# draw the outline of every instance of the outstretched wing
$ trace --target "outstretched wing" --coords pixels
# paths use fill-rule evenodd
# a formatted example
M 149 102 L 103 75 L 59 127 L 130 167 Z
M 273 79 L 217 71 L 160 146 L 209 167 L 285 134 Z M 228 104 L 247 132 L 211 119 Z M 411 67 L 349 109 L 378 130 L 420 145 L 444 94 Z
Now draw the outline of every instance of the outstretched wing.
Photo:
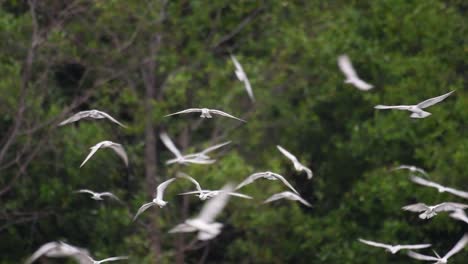
M 165 190 L 169 184 L 173 182 L 177 178 L 171 178 L 158 185 L 156 192 L 156 199 L 162 200 L 163 199 L 163 195 Z
M 200 152 L 202 154 L 206 154 L 217 149 L 222 147 L 231 143 L 231 141 L 226 141 L 228 142 L 221 143 L 207 148 Z
M 184 110 L 170 114 L 166 115 L 165 117 L 171 116 L 175 115 L 188 113 L 201 112 L 201 109 L 199 108 L 190 108 L 185 110 Z
M 93 195 L 96 193 L 88 189 L 81 189 L 77 191 L 74 192 L 79 193 L 87 193 Z
M 446 188 L 446 191 L 450 193 L 460 197 L 463 198 L 468 199 L 468 192 L 458 190 L 451 188 Z
M 101 147 L 104 142 L 105 141 L 101 142 L 92 147 L 91 146 L 91 150 L 87 157 L 85 159 L 80 166 L 80 168 L 94 155 L 99 148 L 101 148 Z
M 141 206 L 137 212 L 133 219 L 134 222 L 138 216 L 149 208 L 155 205 L 155 203 L 151 202 L 147 203 L 146 203 Z
M 57 248 L 59 245 L 59 243 L 55 242 L 50 242 L 43 245 L 31 255 L 32 256 L 28 258 L 25 263 L 28 264 L 32 263 L 43 255 L 52 250 Z
M 464 209 L 468 208 L 468 206 L 467 204 L 455 203 L 449 202 L 445 202 L 436 206 L 434 209 L 436 212 L 447 211 L 455 211 L 458 209 Z
M 400 245 L 400 248 L 403 249 L 421 249 L 431 247 L 431 244 L 417 244 L 415 245 Z
M 338 65 L 341 71 L 342 71 L 346 78 L 351 80 L 353 79 L 357 79 L 358 77 L 355 71 L 349 58 L 346 54 L 344 54 L 338 57 Z
M 280 193 L 274 194 L 264 201 L 263 203 L 269 203 L 280 199 L 284 199 L 285 197 L 285 195 L 283 191 L 282 193 Z
M 182 172 L 178 172 L 176 177 L 180 178 L 184 178 L 189 180 L 195 185 L 197 190 L 200 192 L 202 191 L 201 185 L 192 177 L 187 174 L 186 174 Z
M 233 185 L 228 183 L 221 190 L 220 194 L 209 200 L 205 203 L 199 215 L 198 214 L 198 218 L 207 223 L 209 223 L 213 222 L 214 218 L 222 211 L 226 204 L 229 199 L 229 192 L 233 191 Z
M 372 246 L 377 247 L 384 248 L 388 249 L 391 248 L 391 245 L 381 243 L 372 241 L 359 238 L 358 240 L 362 243 Z
M 468 233 L 466 233 L 457 243 L 444 257 L 446 259 L 450 258 L 452 256 L 457 253 L 465 247 L 468 242 Z
M 429 256 L 414 252 L 415 251 L 408 251 L 408 256 L 415 259 L 419 260 L 430 261 L 438 261 L 439 259 L 435 257 L 431 256 Z
M 409 205 L 402 207 L 403 210 L 415 212 L 422 212 L 428 210 L 429 208 L 426 204 L 422 203 L 418 203 L 410 205 Z
M 125 128 L 128 127 L 124 125 L 118 121 L 110 115 L 102 111 L 98 111 L 99 113 L 100 114 L 111 121 Z
M 110 147 L 112 149 L 116 152 L 118 156 L 122 158 L 126 166 L 128 167 L 128 157 L 122 145 L 117 143 L 113 143 Z
M 237 190 L 241 188 L 246 185 L 247 185 L 260 178 L 264 177 L 265 173 L 266 172 L 261 172 L 259 173 L 255 173 L 249 176 L 236 187 L 235 190 Z
M 90 111 L 82 111 L 73 115 L 67 119 L 58 124 L 58 126 L 61 126 L 78 121 L 79 120 L 88 116 Z
M 393 106 L 383 105 L 377 105 L 373 107 L 376 109 L 390 109 L 403 110 L 407 110 L 411 107 L 407 105 L 397 105 Z
M 430 187 L 439 188 L 443 188 L 443 186 L 437 183 L 430 181 L 427 180 L 417 176 L 412 175 L 410 178 L 413 182 L 421 185 Z
M 278 145 L 277 146 L 278 150 L 285 156 L 293 162 L 293 163 L 298 162 L 297 158 L 291 153 L 282 147 Z
M 452 93 L 456 91 L 452 91 L 443 95 L 428 99 L 424 101 L 417 104 L 417 107 L 423 109 L 429 107 L 442 101 L 452 94 Z
M 241 119 L 229 114 L 219 110 L 214 109 L 210 109 L 209 112 L 215 114 L 231 118 L 238 120 L 242 122 L 246 122 L 245 120 Z
M 297 194 L 299 194 L 299 193 L 286 179 L 282 176 L 276 173 L 272 173 L 275 177 L 281 181 L 289 188 L 294 192 Z
M 120 200 L 117 196 L 110 192 L 104 192 L 100 194 L 102 196 L 106 196 L 116 200 L 117 200 L 121 201 Z
M 162 132 L 161 134 L 160 132 L 160 137 L 163 143 L 166 147 L 167 148 L 178 158 L 183 158 L 182 154 L 180 152 L 174 144 L 172 140 L 170 138 L 166 132 Z
M 108 258 L 98 261 L 98 263 L 101 263 L 114 261 L 128 259 L 130 258 L 127 256 L 118 256 L 116 257 L 112 257 Z
M 253 199 L 253 197 L 243 194 L 235 192 L 229 192 L 228 194 L 232 196 L 234 196 L 247 199 Z

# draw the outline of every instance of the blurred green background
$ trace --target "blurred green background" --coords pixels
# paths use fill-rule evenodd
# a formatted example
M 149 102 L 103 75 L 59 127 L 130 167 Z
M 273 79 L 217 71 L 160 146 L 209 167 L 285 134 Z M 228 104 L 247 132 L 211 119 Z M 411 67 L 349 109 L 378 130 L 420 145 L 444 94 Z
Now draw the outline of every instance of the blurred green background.
M 60 239 L 87 249 L 97 258 L 119 255 L 131 255 L 130 263 L 416 263 L 402 253 L 395 255 L 357 242 L 359 237 L 389 243 L 431 243 L 440 254 L 445 254 L 468 229 L 465 224 L 442 214 L 425 222 L 415 214 L 401 210 L 402 206 L 412 203 L 467 202 L 459 198 L 410 183 L 407 171 L 388 171 L 399 164 L 417 165 L 428 170 L 431 180 L 464 190 L 468 190 L 468 96 L 466 90 L 468 79 L 468 2 L 461 0 L 290 1 L 110 0 L 39 1 L 2 0 L 0 8 L 0 263 L 21 263 L 42 244 Z M 291 201 L 280 201 L 266 205 L 261 202 L 274 193 L 286 190 L 280 183 L 259 181 L 244 188 L 241 192 L 254 196 L 254 201 L 232 198 L 218 220 L 226 225 L 220 236 L 207 243 L 190 244 L 194 236 L 167 234 L 169 229 L 198 212 L 202 204 L 197 197 L 182 197 L 175 194 L 194 189 L 190 182 L 180 180 L 168 187 L 165 198 L 169 203 L 165 208 L 152 208 L 135 222 L 130 219 L 141 204 L 150 201 L 150 194 L 157 184 L 181 171 L 193 175 L 205 189 L 218 189 L 228 181 L 239 182 L 252 173 L 268 170 L 283 174 L 314 207 L 309 209 Z M 166 166 L 164 162 L 173 156 L 159 141 L 159 131 L 166 131 L 185 154 L 230 139 L 232 144 L 214 155 L 218 161 L 213 165 Z M 442 103 L 428 109 L 433 115 L 425 119 L 410 119 L 409 112 L 373 110 L 376 104 L 413 104 L 453 90 L 457 91 Z M 125 130 L 107 121 L 84 121 L 59 128 L 56 124 L 76 111 L 102 109 L 130 127 Z M 376 86 L 372 91 L 362 92 L 347 84 L 337 65 L 337 57 L 345 53 L 349 55 L 360 77 Z M 163 117 L 167 114 L 189 107 L 206 107 L 219 109 L 248 120 L 246 124 L 222 117 L 200 122 L 198 115 Z M 129 154 L 130 166 L 127 170 L 119 158 L 108 150 L 101 150 L 80 170 L 80 164 L 92 146 L 104 139 L 121 143 Z M 229 54 L 234 54 L 243 66 L 252 85 L 257 102 L 251 103 L 241 82 L 236 79 Z M 282 144 L 315 172 L 314 178 L 309 181 L 275 148 Z M 72 192 L 81 188 L 113 192 L 123 200 L 123 205 L 110 201 L 98 202 Z M 468 253 L 466 249 L 449 260 L 454 263 L 466 263 Z M 73 263 L 69 260 L 42 259 L 42 263 Z

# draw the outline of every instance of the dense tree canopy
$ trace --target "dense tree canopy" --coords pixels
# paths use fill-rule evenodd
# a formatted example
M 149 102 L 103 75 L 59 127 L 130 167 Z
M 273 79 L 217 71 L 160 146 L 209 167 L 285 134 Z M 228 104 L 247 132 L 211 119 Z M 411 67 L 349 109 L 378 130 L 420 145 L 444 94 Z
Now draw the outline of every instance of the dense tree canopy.
M 43 243 L 62 240 L 87 249 L 97 258 L 128 254 L 132 263 L 417 263 L 403 254 L 393 255 L 361 243 L 356 239 L 363 238 L 390 243 L 431 243 L 439 253 L 445 254 L 468 229 L 464 223 L 442 214 L 429 220 L 422 220 L 415 214 L 401 210 L 402 206 L 417 202 L 432 204 L 448 201 L 468 203 L 461 198 L 417 185 L 409 180 L 407 171 L 389 171 L 399 164 L 413 164 L 428 170 L 431 180 L 468 191 L 468 97 L 467 93 L 468 5 L 464 0 L 286 1 L 177 1 L 5 0 L 0 2 L 0 203 L 0 263 L 21 263 Z M 206 188 L 218 189 L 228 182 L 239 182 L 252 173 L 269 170 L 283 174 L 314 207 L 308 208 L 294 202 L 280 201 L 265 205 L 261 201 L 285 188 L 271 181 L 258 181 L 240 190 L 254 197 L 254 201 L 232 198 L 218 220 L 225 224 L 221 235 L 208 243 L 194 242 L 192 234 L 176 235 L 167 233 L 172 227 L 198 212 L 203 204 L 197 197 L 176 195 L 194 188 L 189 181 L 178 180 L 166 190 L 165 198 L 169 203 L 164 209 L 152 208 L 132 223 L 132 217 L 142 203 L 149 201 L 156 185 L 181 171 L 193 176 Z M 164 165 L 173 156 L 158 139 L 161 131 L 166 131 L 183 153 L 189 153 L 219 142 L 231 140 L 231 145 L 216 152 L 217 162 L 211 165 Z M 372 108 L 378 104 L 412 104 L 452 91 L 457 91 L 443 103 L 430 108 L 431 117 L 413 120 L 405 111 L 379 111 Z M 105 121 L 84 121 L 61 127 L 56 125 L 75 111 L 98 109 L 111 114 L 129 127 L 124 129 Z M 337 57 L 347 53 L 361 77 L 376 87 L 364 93 L 345 82 L 337 64 Z M 197 115 L 163 117 L 189 107 L 217 108 L 247 120 L 246 125 L 228 118 L 199 119 Z M 127 169 L 116 155 L 107 150 L 98 151 L 86 165 L 78 168 L 91 147 L 104 139 L 121 143 L 128 153 L 130 165 Z M 294 170 L 291 163 L 276 149 L 276 145 L 283 145 L 315 172 L 312 181 Z M 231 54 L 238 58 L 250 79 L 256 99 L 253 104 L 235 75 Z M 99 202 L 72 192 L 82 188 L 114 192 L 123 202 Z M 468 257 L 467 249 L 450 259 L 455 263 L 463 263 Z M 42 263 L 62 263 L 49 258 Z

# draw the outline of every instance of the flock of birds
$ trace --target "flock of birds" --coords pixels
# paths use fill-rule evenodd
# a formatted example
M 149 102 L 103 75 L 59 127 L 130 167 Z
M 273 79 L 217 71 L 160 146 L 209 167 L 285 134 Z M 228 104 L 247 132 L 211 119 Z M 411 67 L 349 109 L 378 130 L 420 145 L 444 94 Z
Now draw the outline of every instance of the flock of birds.
M 215 221 L 216 217 L 224 208 L 231 196 L 247 199 L 254 199 L 250 196 L 237 191 L 244 187 L 260 179 L 280 182 L 289 190 L 274 194 L 263 202 L 268 203 L 283 199 L 296 201 L 306 206 L 311 207 L 310 203 L 280 174 L 269 171 L 253 173 L 237 185 L 230 183 L 225 184 L 221 189 L 215 190 L 203 189 L 198 181 L 185 173 L 178 172 L 176 176 L 161 183 L 157 186 L 153 199 L 139 208 L 133 218 L 134 222 L 145 211 L 154 206 L 162 208 L 169 204 L 164 199 L 164 192 L 175 180 L 187 180 L 193 183 L 196 190 L 184 192 L 178 195 L 195 195 L 202 201 L 207 200 L 197 216 L 187 219 L 170 230 L 169 233 L 176 233 L 197 232 L 197 239 L 203 241 L 215 238 L 222 230 L 223 224 Z M 120 256 L 97 260 L 93 259 L 87 250 L 66 243 L 62 241 L 45 243 L 27 260 L 25 264 L 30 264 L 42 257 L 72 257 L 80 263 L 91 263 L 96 264 L 113 261 L 129 259 L 129 256 Z M 464 248 L 468 241 L 468 234 L 465 234 L 460 240 L 445 256 L 441 257 L 434 250 L 435 256 L 428 256 L 412 251 L 431 247 L 431 244 L 406 245 L 389 245 L 359 238 L 360 242 L 371 246 L 384 248 L 393 254 L 401 250 L 409 250 L 408 256 L 417 260 L 434 261 L 438 264 L 447 263 L 449 258 Z M 166 165 L 177 164 L 197 164 L 208 165 L 217 161 L 209 156 L 210 153 L 231 143 L 229 141 L 209 147 L 202 151 L 183 155 L 173 142 L 167 133 L 163 132 L 159 135 L 164 145 L 175 157 L 166 161 Z M 468 218 L 464 211 L 468 205 L 459 203 L 445 202 L 440 204 L 431 206 L 421 203 L 404 206 L 403 210 L 418 212 L 421 219 L 429 219 L 441 212 L 451 212 L 450 217 L 468 223 Z M 440 102 L 450 96 L 454 91 L 426 100 L 416 105 L 398 105 L 394 106 L 378 105 L 374 109 L 389 109 L 406 110 L 412 112 L 410 118 L 425 118 L 432 114 L 423 110 L 428 107 Z M 343 55 L 338 57 L 338 66 L 346 77 L 345 83 L 350 84 L 363 91 L 367 91 L 375 87 L 360 79 L 354 69 L 348 56 Z M 61 126 L 76 122 L 83 119 L 107 119 L 123 128 L 127 127 L 105 112 L 97 110 L 80 111 L 58 125 Z M 84 166 L 99 149 L 110 148 L 121 158 L 127 168 L 129 163 L 126 151 L 122 145 L 111 141 L 103 141 L 90 148 L 90 152 L 79 167 Z M 247 121 L 220 110 L 204 108 L 192 108 L 166 115 L 166 117 L 180 114 L 199 113 L 201 118 L 212 118 L 214 114 L 230 118 L 243 122 Z M 435 188 L 440 192 L 447 192 L 468 200 L 468 192 L 458 190 L 444 186 L 415 175 L 411 175 L 410 180 L 417 184 Z M 232 61 L 235 67 L 235 73 L 239 81 L 243 82 L 248 95 L 253 103 L 255 100 L 251 85 L 244 70 L 237 59 L 231 54 Z M 312 170 L 300 162 L 298 158 L 284 148 L 278 145 L 278 150 L 291 161 L 296 171 L 304 173 L 310 181 L 313 177 Z M 97 192 L 87 189 L 76 190 L 76 193 L 89 194 L 91 199 L 101 201 L 107 197 L 111 199 L 120 200 L 117 196 L 110 192 Z M 402 165 L 394 170 L 406 169 L 413 173 L 419 173 L 424 176 L 429 176 L 425 171 L 414 166 Z

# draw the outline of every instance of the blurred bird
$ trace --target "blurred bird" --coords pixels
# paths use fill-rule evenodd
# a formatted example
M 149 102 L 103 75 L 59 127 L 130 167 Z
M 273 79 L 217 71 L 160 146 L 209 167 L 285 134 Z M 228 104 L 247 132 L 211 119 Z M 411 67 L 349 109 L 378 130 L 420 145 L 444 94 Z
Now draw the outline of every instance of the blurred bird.
M 288 151 L 286 150 L 282 147 L 278 145 L 277 146 L 277 147 L 282 154 L 292 161 L 297 172 L 298 171 L 305 171 L 307 175 L 308 179 L 312 179 L 313 175 L 312 171 L 308 168 L 299 162 L 297 158 L 292 154 Z
M 128 158 L 126 153 L 121 144 L 115 143 L 111 141 L 103 141 L 90 148 L 92 150 L 91 151 L 86 158 L 82 163 L 80 166 L 80 168 L 96 153 L 98 149 L 103 148 L 111 148 L 116 154 L 122 158 L 126 166 L 128 167 Z
M 466 192 L 443 186 L 437 183 L 430 181 L 424 179 L 416 176 L 411 176 L 411 178 L 410 178 L 413 182 L 424 186 L 436 188 L 440 193 L 447 192 L 453 194 L 462 198 L 468 199 L 468 192 Z
M 415 259 L 419 260 L 428 261 L 437 261 L 433 264 L 444 264 L 448 263 L 448 259 L 452 256 L 460 251 L 465 247 L 468 242 L 468 234 L 465 234 L 449 252 L 442 258 L 439 255 L 435 250 L 434 253 L 436 257 L 424 255 L 411 251 L 408 252 L 408 256 Z
M 409 165 L 401 165 L 393 169 L 392 170 L 392 171 L 397 170 L 407 169 L 408 170 L 411 172 L 417 172 L 422 174 L 426 176 L 427 177 L 428 175 L 426 171 L 422 169 L 415 166 Z
M 86 256 L 92 263 L 93 264 L 100 264 L 106 262 L 113 262 L 113 261 L 129 259 L 129 257 L 127 256 L 123 256 L 111 257 L 101 260 L 94 260 L 91 256 L 87 255 Z
M 258 179 L 263 178 L 270 180 L 279 180 L 289 188 L 297 194 L 299 194 L 285 178 L 279 174 L 268 171 L 264 172 L 261 172 L 252 174 L 248 177 L 235 188 L 235 190 L 242 188 L 242 187 L 251 183 Z
M 226 204 L 229 199 L 228 193 L 233 191 L 233 186 L 230 184 L 226 184 L 221 190 L 220 194 L 206 202 L 202 209 L 200 213 L 196 218 L 188 219 L 183 223 L 178 225 L 169 231 L 169 233 L 189 232 L 193 232 L 198 231 L 197 239 L 201 240 L 208 240 L 212 239 L 218 235 L 221 231 L 223 225 L 222 223 L 214 222 L 214 218 L 222 211 Z
M 188 113 L 201 112 L 200 118 L 212 118 L 211 114 L 215 114 L 227 117 L 238 120 L 243 122 L 247 122 L 245 120 L 241 119 L 229 114 L 219 110 L 214 109 L 202 108 L 192 108 L 174 113 L 167 115 L 166 116 L 166 117 L 174 115 L 183 114 Z
M 411 112 L 413 113 L 409 116 L 412 118 L 425 118 L 431 115 L 432 114 L 421 109 L 424 109 L 438 103 L 442 101 L 452 94 L 455 91 L 450 92 L 440 96 L 428 99 L 416 105 L 400 105 L 392 106 L 382 105 L 378 105 L 373 108 L 378 109 L 387 109 L 406 110 Z
M 219 195 L 219 194 L 224 191 L 220 190 L 198 190 L 196 191 L 185 192 L 178 195 L 181 195 L 198 194 L 197 196 L 201 199 L 199 200 L 206 200 L 214 197 Z M 235 192 L 228 192 L 227 194 L 231 196 L 234 196 L 247 199 L 253 199 L 252 197 L 247 195 Z
M 74 192 L 79 193 L 86 193 L 91 194 L 91 199 L 98 200 L 103 200 L 102 196 L 103 197 L 107 197 L 106 196 L 116 200 L 120 200 L 115 195 L 110 192 L 103 192 L 99 193 L 91 191 L 91 190 L 86 189 L 82 189 Z
M 157 205 L 161 208 L 162 208 L 169 202 L 164 201 L 163 199 L 163 195 L 165 190 L 168 186 L 169 184 L 173 182 L 177 178 L 172 178 L 168 180 L 167 180 L 162 183 L 158 185 L 156 192 L 155 197 L 151 202 L 144 204 L 140 207 L 133 219 L 133 221 L 142 213 L 149 208 L 155 205 Z
M 106 118 L 115 123 L 125 128 L 127 127 L 108 114 L 102 111 L 96 110 L 89 110 L 87 111 L 82 111 L 75 114 L 69 118 L 59 123 L 59 126 L 62 126 L 71 123 L 75 122 L 81 119 L 102 119 Z
M 176 158 L 166 161 L 166 164 L 170 164 L 178 162 L 180 160 L 189 160 L 189 161 L 193 160 L 197 162 L 198 161 L 208 160 L 212 159 L 206 154 L 231 143 L 231 141 L 229 141 L 209 147 L 202 151 L 197 153 L 189 154 L 182 156 L 179 150 L 172 144 L 172 147 L 175 148 L 175 152 L 171 150 L 177 157 L 176 153 L 180 154 L 183 158 Z
M 286 199 L 296 201 L 298 201 L 305 205 L 309 207 L 312 207 L 310 203 L 309 203 L 297 194 L 287 191 L 279 193 L 278 193 L 271 196 L 271 197 L 264 201 L 264 203 L 268 203 L 281 199 Z
M 215 162 L 216 160 L 207 159 L 196 156 L 192 158 L 187 158 L 181 154 L 181 153 L 174 144 L 168 135 L 164 132 L 163 131 L 160 135 L 161 140 L 168 150 L 170 150 L 176 157 L 177 158 L 166 161 L 166 164 L 178 163 L 181 164 L 191 163 L 198 164 L 211 164 Z
M 243 82 L 248 95 L 252 101 L 253 102 L 255 102 L 255 100 L 251 86 L 251 85 L 243 68 L 239 62 L 235 57 L 234 55 L 231 55 L 231 59 L 233 62 L 236 68 L 235 73 L 239 81 Z
M 431 218 L 439 213 L 439 212 L 454 211 L 458 209 L 464 209 L 468 208 L 468 205 L 464 204 L 448 202 L 445 202 L 440 204 L 432 206 L 429 206 L 423 203 L 418 203 L 406 206 L 405 206 L 401 209 L 414 212 L 424 212 L 418 216 L 422 219 L 427 219 Z
M 398 251 L 408 249 L 418 249 L 427 248 L 431 246 L 431 244 L 427 244 L 407 245 L 390 245 L 372 241 L 366 240 L 359 238 L 358 240 L 363 243 L 368 245 L 376 247 L 385 248 L 386 250 L 387 251 L 392 253 L 390 254 L 396 254 Z
M 367 83 L 359 78 L 356 72 L 353 67 L 351 62 L 348 56 L 346 55 L 342 55 L 338 57 L 338 65 L 341 71 L 342 71 L 346 78 L 345 83 L 351 84 L 360 90 L 365 91 L 367 91 L 375 87 L 372 85 Z
M 57 242 L 50 242 L 43 245 L 37 250 L 33 254 L 30 258 L 27 259 L 25 263 L 28 264 L 32 263 L 38 259 L 43 256 L 55 258 L 72 257 L 81 264 L 89 263 L 88 262 L 83 255 L 88 254 L 88 251 L 85 249 L 76 247 L 68 244 L 62 241 Z
M 451 212 L 450 217 L 451 217 L 458 220 L 462 221 L 468 224 L 468 217 L 464 211 L 460 209 L 457 210 L 455 210 L 452 214 Z

